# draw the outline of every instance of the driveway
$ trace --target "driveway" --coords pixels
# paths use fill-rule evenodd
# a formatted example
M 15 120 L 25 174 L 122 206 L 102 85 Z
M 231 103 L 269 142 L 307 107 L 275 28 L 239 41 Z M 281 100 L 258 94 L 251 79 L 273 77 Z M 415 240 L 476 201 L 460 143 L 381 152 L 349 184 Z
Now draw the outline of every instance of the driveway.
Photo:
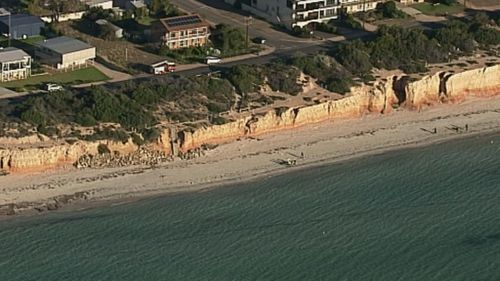
M 458 0 L 459 3 L 463 5 L 465 4 L 467 8 L 472 9 L 488 11 L 495 11 L 500 10 L 500 1 L 498 0 Z

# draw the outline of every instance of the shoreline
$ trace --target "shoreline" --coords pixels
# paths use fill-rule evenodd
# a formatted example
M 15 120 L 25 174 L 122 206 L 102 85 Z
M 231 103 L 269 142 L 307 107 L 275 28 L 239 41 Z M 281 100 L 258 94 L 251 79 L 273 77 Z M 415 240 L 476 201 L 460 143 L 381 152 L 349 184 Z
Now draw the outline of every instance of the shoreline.
M 498 117 L 500 110 L 500 96 L 486 99 L 472 98 L 460 104 L 441 104 L 427 108 L 420 112 L 400 110 L 384 115 L 366 115 L 361 118 L 317 123 L 290 130 L 266 134 L 255 138 L 248 138 L 218 146 L 202 157 L 186 161 L 177 161 L 156 167 L 133 167 L 77 170 L 73 168 L 37 174 L 0 177 L 0 213 L 0 217 L 10 217 L 2 212 L 2 206 L 10 205 L 15 213 L 12 217 L 36 214 L 42 211 L 62 208 L 69 211 L 134 202 L 160 196 L 166 196 L 188 192 L 203 192 L 225 186 L 248 182 L 301 170 L 348 161 L 358 161 L 370 156 L 403 149 L 415 148 L 458 139 L 495 133 L 500 131 L 500 121 Z M 286 167 L 276 161 L 296 158 L 298 165 L 293 167 Z M 451 124 L 455 126 L 470 126 L 468 132 L 458 133 L 446 127 Z M 433 128 L 440 128 L 436 134 L 428 133 Z M 301 153 L 305 153 L 304 159 L 299 158 Z M 53 200 L 59 196 L 64 199 Z

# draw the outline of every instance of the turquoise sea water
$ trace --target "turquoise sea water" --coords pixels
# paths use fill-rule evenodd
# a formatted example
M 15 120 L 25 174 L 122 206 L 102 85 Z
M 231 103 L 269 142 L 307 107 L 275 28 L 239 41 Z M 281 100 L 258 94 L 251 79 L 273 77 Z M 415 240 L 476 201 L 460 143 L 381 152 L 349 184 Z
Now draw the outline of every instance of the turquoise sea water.
M 242 280 L 381 280 L 491 281 L 500 280 L 500 136 L 484 136 L 425 147 L 394 152 L 269 178 L 255 182 L 220 188 L 207 192 L 169 196 L 122 205 L 82 211 L 61 212 L 0 222 L 0 280 Z

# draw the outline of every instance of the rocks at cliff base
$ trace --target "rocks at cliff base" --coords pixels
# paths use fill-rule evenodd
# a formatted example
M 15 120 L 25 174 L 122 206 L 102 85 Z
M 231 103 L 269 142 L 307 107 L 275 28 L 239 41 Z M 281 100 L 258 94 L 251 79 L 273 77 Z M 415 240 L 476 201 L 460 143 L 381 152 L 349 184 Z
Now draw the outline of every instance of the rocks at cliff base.
M 118 167 L 122 167 L 134 165 L 141 165 L 154 166 L 163 163 L 167 162 L 172 161 L 172 157 L 160 151 L 153 151 L 145 148 L 141 148 L 133 153 L 125 155 L 121 155 L 117 153 L 107 153 L 94 155 L 88 154 L 83 155 L 78 159 L 74 165 L 77 169 L 90 168 Z
M 33 211 L 43 212 L 57 210 L 61 208 L 65 205 L 73 203 L 73 202 L 89 200 L 92 195 L 92 191 L 83 191 L 81 192 L 77 192 L 73 194 L 62 195 L 58 196 L 39 202 L 28 202 L 12 203 L 4 205 L 0 205 L 0 216 L 7 216 L 29 211 Z
M 182 152 L 179 153 L 179 157 L 184 160 L 188 160 L 203 156 L 204 154 L 205 156 L 205 151 L 217 147 L 217 145 L 209 145 L 205 144 L 200 147 L 192 149 L 184 153 Z

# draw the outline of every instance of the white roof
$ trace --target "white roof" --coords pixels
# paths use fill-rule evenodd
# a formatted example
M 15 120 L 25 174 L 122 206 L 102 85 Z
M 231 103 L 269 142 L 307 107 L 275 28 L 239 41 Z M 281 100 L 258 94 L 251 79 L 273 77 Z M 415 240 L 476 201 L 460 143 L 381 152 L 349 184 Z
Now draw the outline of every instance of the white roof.
M 28 57 L 30 57 L 27 53 L 20 49 L 12 47 L 8 47 L 10 48 L 1 49 L 0 52 L 0 62 L 7 62 L 14 61 L 23 60 Z

